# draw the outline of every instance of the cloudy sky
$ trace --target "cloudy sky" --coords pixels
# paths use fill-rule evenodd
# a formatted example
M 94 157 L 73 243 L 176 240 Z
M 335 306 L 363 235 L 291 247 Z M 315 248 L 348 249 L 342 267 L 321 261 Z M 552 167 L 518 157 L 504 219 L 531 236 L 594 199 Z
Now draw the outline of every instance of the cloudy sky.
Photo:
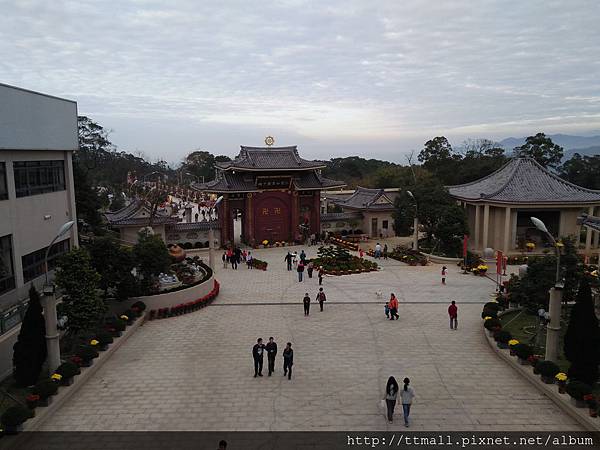
M 522 136 L 540 131 L 588 135 L 600 132 L 600 4 L 596 1 L 507 1 L 386 1 L 320 0 L 248 1 L 80 0 L 74 1 L 0 0 L 0 82 L 77 100 L 80 112 L 113 130 L 110 139 L 122 150 L 143 152 L 152 158 L 175 162 L 197 147 L 233 157 L 241 145 L 262 145 L 265 135 L 274 135 L 277 145 L 299 145 L 303 155 L 310 158 L 355 155 L 401 161 L 407 151 L 420 149 L 424 141 L 442 133 L 456 145 L 466 138 Z

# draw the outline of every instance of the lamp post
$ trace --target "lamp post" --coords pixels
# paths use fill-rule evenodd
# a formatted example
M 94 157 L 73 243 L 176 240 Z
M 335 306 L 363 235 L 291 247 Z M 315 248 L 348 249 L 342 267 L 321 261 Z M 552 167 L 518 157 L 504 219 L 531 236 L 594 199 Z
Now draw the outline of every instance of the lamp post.
M 415 251 L 418 250 L 418 229 L 419 225 L 418 216 L 418 206 L 417 201 L 415 197 L 412 192 L 407 190 L 406 193 L 413 199 L 415 207 L 415 215 L 413 225 L 414 229 L 413 234 L 413 248 Z
M 556 363 L 558 360 L 558 353 L 560 338 L 560 328 L 562 292 L 564 287 L 564 283 L 560 275 L 560 250 L 554 238 L 549 232 L 543 221 L 535 217 L 531 217 L 531 220 L 537 229 L 546 235 L 555 248 L 557 261 L 555 279 L 555 285 L 550 290 L 550 295 L 549 310 L 550 320 L 547 328 L 545 359 Z
M 215 270 L 214 261 L 215 257 L 214 252 L 214 230 L 211 222 L 209 219 L 209 265 L 213 271 Z M 223 196 L 220 196 L 216 201 L 214 205 L 215 210 L 219 203 L 223 200 Z
M 44 261 L 45 267 L 45 284 L 43 288 L 43 293 L 45 301 L 44 308 L 44 313 L 46 333 L 46 340 L 48 360 L 48 368 L 51 374 L 61 363 L 60 358 L 60 348 L 59 335 L 57 325 L 56 296 L 54 283 L 50 283 L 48 277 L 48 258 L 50 250 L 55 242 L 69 231 L 76 222 L 70 221 L 62 225 L 56 235 L 52 240 L 46 250 Z

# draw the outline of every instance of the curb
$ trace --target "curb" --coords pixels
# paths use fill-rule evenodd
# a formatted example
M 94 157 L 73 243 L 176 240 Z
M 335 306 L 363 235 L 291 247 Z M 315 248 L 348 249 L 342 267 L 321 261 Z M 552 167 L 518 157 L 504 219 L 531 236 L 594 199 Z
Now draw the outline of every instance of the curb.
M 495 340 L 487 334 L 485 328 L 483 328 L 485 338 L 490 346 L 496 353 L 498 357 L 506 361 L 509 365 L 543 394 L 552 400 L 561 410 L 569 415 L 585 429 L 588 431 L 596 432 L 600 431 L 600 419 L 589 417 L 587 408 L 576 408 L 569 402 L 570 396 L 567 394 L 559 394 L 557 390 L 557 386 L 554 384 L 549 385 L 542 383 L 539 376 L 533 373 L 531 366 L 523 366 L 518 364 L 514 357 L 510 357 L 509 350 L 498 349 Z

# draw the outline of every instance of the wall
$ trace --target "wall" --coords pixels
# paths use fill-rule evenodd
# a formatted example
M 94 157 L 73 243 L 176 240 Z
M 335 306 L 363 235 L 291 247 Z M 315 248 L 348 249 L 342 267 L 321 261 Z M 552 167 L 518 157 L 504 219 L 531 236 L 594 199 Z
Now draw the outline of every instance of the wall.
M 363 232 L 371 237 L 372 233 L 371 234 L 372 219 L 377 217 L 377 224 L 378 228 L 377 233 L 377 237 L 382 236 L 386 237 L 385 231 L 382 227 L 383 219 L 388 221 L 387 237 L 391 236 L 395 236 L 395 232 L 393 228 L 393 224 L 394 222 L 391 211 L 387 212 L 376 212 L 378 213 L 363 211 L 363 221 L 361 226 Z
M 12 373 L 12 369 L 13 345 L 16 343 L 20 329 L 20 325 L 15 327 L 6 333 L 0 336 L 0 379 L 3 379 Z

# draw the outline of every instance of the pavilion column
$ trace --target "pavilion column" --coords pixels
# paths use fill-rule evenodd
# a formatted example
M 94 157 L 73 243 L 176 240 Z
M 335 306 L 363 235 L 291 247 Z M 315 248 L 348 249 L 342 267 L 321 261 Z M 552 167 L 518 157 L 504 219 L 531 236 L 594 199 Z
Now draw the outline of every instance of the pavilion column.
M 505 210 L 505 214 L 504 237 L 504 243 L 503 247 L 505 256 L 512 248 L 510 240 L 512 233 L 512 229 L 510 225 L 511 223 L 511 208 L 506 206 Z
M 489 208 L 490 208 L 489 204 L 485 204 L 484 207 L 483 228 L 482 250 L 488 248 L 488 242 L 489 220 Z
M 320 233 L 320 191 L 316 191 L 314 194 L 313 201 L 314 219 L 314 223 L 312 224 L 311 225 L 313 229 L 313 233 L 318 236 Z
M 255 241 L 254 231 L 254 227 L 253 200 L 253 194 L 248 192 L 246 200 L 245 212 L 246 226 L 246 234 L 247 232 L 246 239 L 250 245 L 254 245 Z
M 480 206 L 477 204 L 475 204 L 475 215 L 474 236 L 474 241 L 475 249 L 478 250 L 480 249 L 480 239 L 479 241 L 480 233 L 481 222 L 480 211 Z
M 586 238 L 585 251 L 586 255 L 589 255 L 590 253 L 591 248 L 593 231 L 588 227 L 586 231 Z M 594 208 L 592 205 L 588 210 L 588 215 L 593 216 L 594 212 Z
M 219 218 L 222 219 L 221 223 L 222 235 L 223 233 L 222 240 L 224 244 L 231 240 L 230 235 L 230 219 L 229 202 L 228 197 L 229 196 L 225 195 L 222 202 L 222 213 L 219 214 Z
M 291 238 L 294 242 L 298 234 L 299 218 L 299 204 L 298 191 L 292 191 L 292 201 L 291 222 L 291 226 L 290 226 L 292 234 Z

